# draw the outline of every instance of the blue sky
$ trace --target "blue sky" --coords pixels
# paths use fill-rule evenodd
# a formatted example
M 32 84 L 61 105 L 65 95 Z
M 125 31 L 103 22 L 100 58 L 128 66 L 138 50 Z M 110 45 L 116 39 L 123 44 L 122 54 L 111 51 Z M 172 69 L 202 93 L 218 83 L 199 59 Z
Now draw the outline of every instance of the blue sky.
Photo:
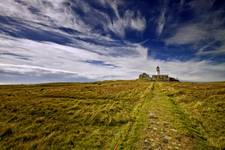
M 136 79 L 140 73 L 145 72 L 151 74 L 155 74 L 156 65 L 161 67 L 161 72 L 186 81 L 225 81 L 225 2 L 221 0 L 160 0 L 156 1 L 142 0 L 50 0 L 5 0 L 0 2 L 0 84 L 15 83 L 27 83 L 50 82 L 73 81 L 85 82 L 87 81 L 125 79 Z

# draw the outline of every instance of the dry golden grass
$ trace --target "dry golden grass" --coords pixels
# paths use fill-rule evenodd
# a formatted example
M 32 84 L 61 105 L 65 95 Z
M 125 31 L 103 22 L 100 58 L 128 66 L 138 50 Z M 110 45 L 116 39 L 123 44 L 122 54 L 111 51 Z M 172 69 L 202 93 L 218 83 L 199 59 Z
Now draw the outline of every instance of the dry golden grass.
M 165 84 L 165 86 L 170 87 L 170 90 L 166 89 L 166 93 L 175 100 L 177 104 L 182 107 L 183 111 L 188 115 L 190 120 L 195 124 L 199 125 L 199 129 L 210 145 L 220 148 L 225 148 L 225 82 L 218 82 L 216 83 L 181 83 L 169 84 Z
M 10 85 L 0 86 L 0 148 L 3 149 L 115 149 L 130 149 L 134 148 L 139 149 L 143 148 L 143 143 L 145 136 L 149 136 L 145 130 L 150 124 L 148 117 L 149 111 L 158 111 L 159 119 L 159 125 L 161 124 L 160 119 L 169 122 L 178 131 L 177 135 L 188 135 L 189 139 L 183 147 L 188 146 L 194 148 L 197 143 L 191 142 L 199 139 L 195 137 L 196 135 L 203 139 L 202 147 L 225 148 L 225 87 L 225 83 L 156 83 L 145 81 L 135 80 L 137 81 L 109 81 L 90 83 L 63 83 L 32 85 Z M 157 136 L 158 132 L 154 132 Z
M 133 119 L 131 115 L 132 109 L 141 101 L 140 97 L 142 93 L 147 87 L 149 83 L 138 81 L 113 81 L 109 82 L 99 82 L 87 84 L 53 84 L 31 85 L 7 86 L 0 86 L 0 147 L 2 148 L 37 149 L 69 149 L 73 148 L 82 149 L 88 148 L 91 149 L 108 149 L 113 147 L 114 141 L 116 136 L 122 132 Z

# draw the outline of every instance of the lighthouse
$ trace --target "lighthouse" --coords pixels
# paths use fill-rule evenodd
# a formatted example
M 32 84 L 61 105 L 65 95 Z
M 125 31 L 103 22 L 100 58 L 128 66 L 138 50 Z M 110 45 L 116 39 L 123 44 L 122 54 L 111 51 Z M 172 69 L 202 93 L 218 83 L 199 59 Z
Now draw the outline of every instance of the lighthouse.
M 157 75 L 160 75 L 160 67 L 158 65 L 156 68 Z
M 158 65 L 156 68 L 156 75 L 152 75 L 152 76 L 151 78 L 148 74 L 144 73 L 139 76 L 139 79 L 142 79 L 154 81 L 170 81 L 173 82 L 171 81 L 175 82 L 179 82 L 179 80 L 172 77 L 168 77 L 170 76 L 166 74 L 160 74 L 160 68 Z

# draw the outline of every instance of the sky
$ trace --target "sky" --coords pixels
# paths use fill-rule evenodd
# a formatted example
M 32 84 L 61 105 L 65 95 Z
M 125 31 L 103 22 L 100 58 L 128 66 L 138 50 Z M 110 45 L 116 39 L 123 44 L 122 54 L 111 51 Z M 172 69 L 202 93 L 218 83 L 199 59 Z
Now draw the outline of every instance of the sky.
M 108 0 L 2 0 L 0 3 L 0 84 L 14 84 L 29 83 L 52 82 L 87 82 L 101 80 L 136 79 L 140 73 L 156 74 L 156 66 L 160 66 L 161 74 L 166 74 L 184 81 L 225 81 L 225 1 L 221 0 Z

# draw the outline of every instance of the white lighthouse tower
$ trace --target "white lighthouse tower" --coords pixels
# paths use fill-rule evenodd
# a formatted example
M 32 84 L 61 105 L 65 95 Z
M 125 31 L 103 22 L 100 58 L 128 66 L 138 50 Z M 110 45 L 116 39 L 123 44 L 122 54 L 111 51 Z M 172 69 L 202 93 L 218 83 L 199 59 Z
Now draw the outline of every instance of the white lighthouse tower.
M 160 67 L 158 65 L 156 68 L 157 75 L 160 75 Z

